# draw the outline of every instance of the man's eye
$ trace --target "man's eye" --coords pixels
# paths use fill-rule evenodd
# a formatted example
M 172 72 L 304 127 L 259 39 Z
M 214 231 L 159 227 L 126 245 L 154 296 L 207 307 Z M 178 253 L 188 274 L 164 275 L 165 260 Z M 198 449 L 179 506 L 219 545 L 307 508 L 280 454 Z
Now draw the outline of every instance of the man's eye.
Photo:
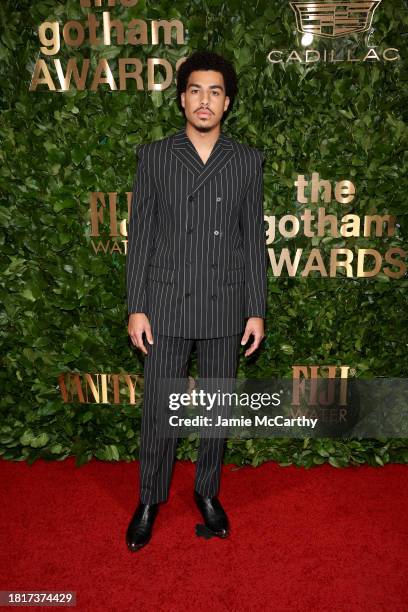
M 216 91 L 212 92 L 214 93 L 214 95 L 218 96 L 219 94 L 220 93 Z

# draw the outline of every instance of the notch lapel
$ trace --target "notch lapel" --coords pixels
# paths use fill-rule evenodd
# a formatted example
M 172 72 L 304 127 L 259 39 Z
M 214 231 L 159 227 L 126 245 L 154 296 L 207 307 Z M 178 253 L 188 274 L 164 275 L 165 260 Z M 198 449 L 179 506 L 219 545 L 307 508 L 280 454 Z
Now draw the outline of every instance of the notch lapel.
M 185 128 L 173 135 L 172 140 L 171 152 L 193 173 L 195 177 L 192 192 L 193 195 L 207 181 L 217 172 L 219 172 L 231 159 L 235 155 L 235 151 L 232 140 L 230 139 L 221 132 L 216 142 L 206 163 L 204 164 L 193 144 L 187 135 Z

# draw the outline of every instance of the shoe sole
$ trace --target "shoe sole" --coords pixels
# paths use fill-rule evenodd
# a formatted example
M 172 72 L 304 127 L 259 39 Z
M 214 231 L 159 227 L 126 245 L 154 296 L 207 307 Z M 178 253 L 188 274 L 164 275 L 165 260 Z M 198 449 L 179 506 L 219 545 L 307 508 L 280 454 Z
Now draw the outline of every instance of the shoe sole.
M 226 532 L 216 532 L 211 529 L 207 526 L 206 527 L 211 534 L 220 538 L 224 538 L 223 539 L 229 536 L 230 535 L 230 531 L 229 530 Z
M 135 547 L 129 547 L 131 546 L 127 545 L 128 550 L 133 553 L 138 551 L 145 547 L 148 543 L 147 541 L 146 543 L 139 545 Z

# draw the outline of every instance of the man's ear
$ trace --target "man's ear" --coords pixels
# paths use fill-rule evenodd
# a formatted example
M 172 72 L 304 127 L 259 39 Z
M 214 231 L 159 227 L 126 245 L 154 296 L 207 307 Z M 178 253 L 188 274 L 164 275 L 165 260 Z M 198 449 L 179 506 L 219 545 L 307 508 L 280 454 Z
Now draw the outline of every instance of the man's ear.
M 180 97 L 181 103 L 183 108 L 185 108 L 185 92 L 184 92 L 182 93 L 181 93 Z
M 224 113 L 227 110 L 230 103 L 230 99 L 227 95 L 224 102 Z

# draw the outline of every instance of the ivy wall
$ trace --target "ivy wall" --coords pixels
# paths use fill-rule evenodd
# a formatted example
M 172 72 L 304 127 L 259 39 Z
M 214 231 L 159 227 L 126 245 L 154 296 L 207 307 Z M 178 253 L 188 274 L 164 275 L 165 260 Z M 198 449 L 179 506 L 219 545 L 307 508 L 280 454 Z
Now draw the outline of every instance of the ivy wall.
M 274 252 L 318 249 L 326 264 L 333 248 L 350 249 L 356 258 L 359 249 L 374 249 L 382 257 L 380 273 L 370 277 L 358 276 L 356 259 L 348 278 L 340 268 L 336 276 L 322 276 L 318 269 L 303 277 L 304 256 L 296 276 L 277 275 L 270 264 L 266 338 L 260 350 L 248 359 L 241 355 L 238 376 L 252 378 L 291 378 L 294 365 L 348 365 L 355 378 L 408 377 L 407 273 L 400 267 L 391 268 L 399 278 L 389 277 L 384 256 L 389 249 L 407 249 L 408 92 L 407 73 L 408 13 L 406 3 L 383 0 L 374 12 L 371 29 L 342 36 L 315 36 L 310 44 L 298 30 L 295 12 L 286 0 L 249 2 L 216 0 L 139 2 L 132 6 L 80 7 L 80 0 L 5 0 L 0 7 L 3 26 L 0 38 L 1 108 L 1 288 L 0 335 L 2 344 L 0 450 L 5 459 L 34 461 L 38 457 L 60 460 L 73 453 L 80 464 L 92 458 L 130 460 L 138 457 L 143 361 L 128 339 L 125 278 L 126 218 L 136 166 L 135 146 L 172 134 L 185 124 L 176 103 L 175 75 L 177 62 L 196 49 L 211 49 L 233 60 L 239 77 L 239 97 L 222 130 L 233 138 L 265 151 L 265 217 L 278 219 L 301 211 L 295 184 L 301 174 L 308 181 L 314 172 L 334 186 L 338 181 L 351 180 L 357 192 L 353 201 L 345 206 L 336 201 L 313 203 L 340 218 L 343 214 L 395 216 L 397 224 L 393 236 L 307 237 L 300 232 L 292 238 L 277 235 L 267 246 Z M 291 439 L 229 440 L 225 462 L 259 464 L 268 459 L 307 467 L 328 461 L 337 467 L 368 462 L 376 466 L 392 461 L 408 462 L 408 439 Z M 102 18 L 103 10 L 126 25 L 134 18 L 145 22 L 147 40 L 142 44 L 91 45 L 85 36 L 83 44 L 68 46 L 63 38 L 63 25 L 72 20 L 85 24 L 88 13 Z M 85 57 L 90 63 L 84 89 L 74 86 L 62 92 L 55 62 L 57 58 L 64 73 L 71 58 L 81 69 Z M 40 50 L 39 26 L 46 21 L 59 23 L 60 51 L 48 56 Z M 183 27 L 183 40 L 154 40 L 153 21 L 178 19 Z M 129 78 L 120 90 L 119 59 L 136 58 L 142 63 L 141 82 Z M 92 396 L 90 380 L 102 385 L 101 375 L 119 375 L 118 393 L 114 399 L 110 380 L 108 401 Z M 101 59 L 106 59 L 118 89 L 103 83 L 92 89 Z M 149 89 L 149 61 L 153 58 L 165 59 L 167 68 L 155 67 L 155 82 L 171 81 L 163 90 Z M 197 459 L 197 439 L 180 440 L 177 457 Z M 47 66 L 56 90 L 50 89 L 50 80 L 32 86 L 39 59 Z M 130 403 L 126 374 L 136 383 L 136 403 Z M 81 389 L 75 388 L 75 373 Z

